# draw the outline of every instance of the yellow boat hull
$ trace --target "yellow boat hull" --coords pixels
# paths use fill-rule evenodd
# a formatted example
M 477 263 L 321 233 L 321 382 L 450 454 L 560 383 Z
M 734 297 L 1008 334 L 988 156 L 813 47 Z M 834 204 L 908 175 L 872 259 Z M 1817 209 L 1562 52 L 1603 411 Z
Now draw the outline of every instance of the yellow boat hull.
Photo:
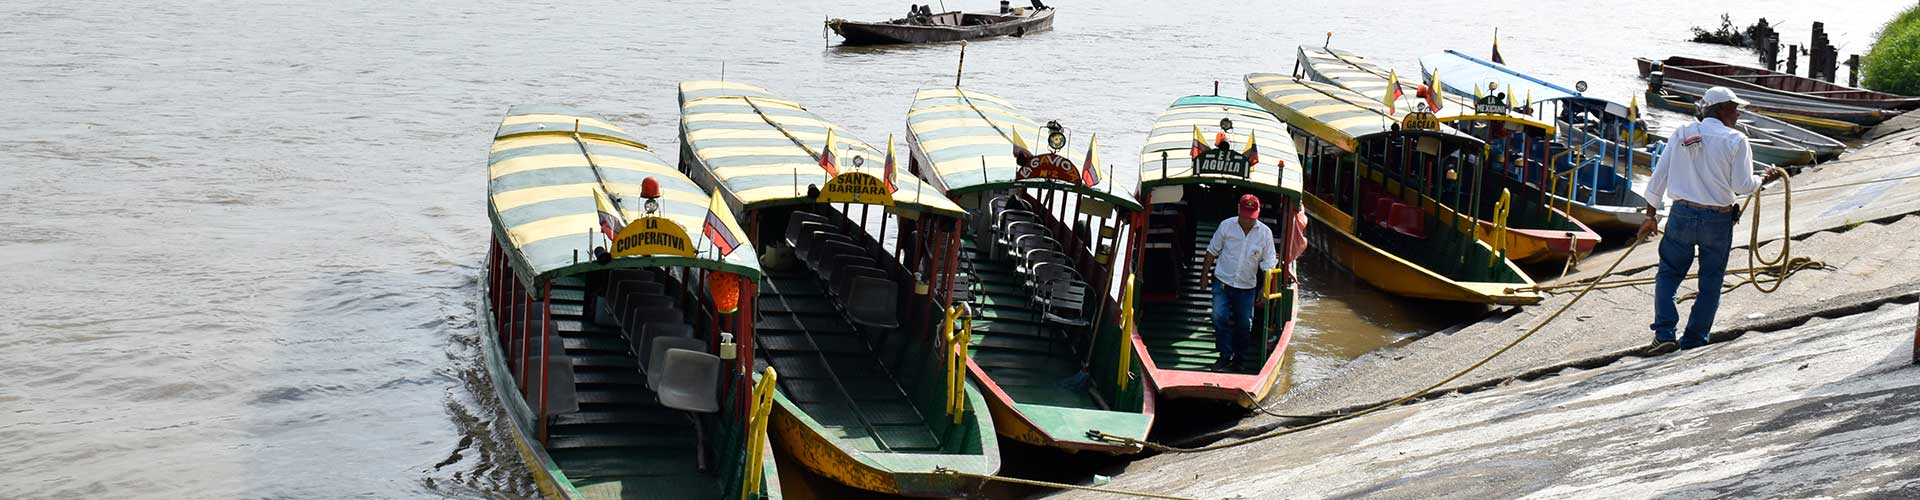
M 1310 216 L 1325 231 L 1309 232 L 1309 240 L 1313 247 L 1326 253 L 1356 276 L 1374 286 L 1395 295 L 1437 300 L 1488 304 L 1517 305 L 1534 304 L 1543 299 L 1542 295 L 1530 292 L 1510 292 L 1509 288 L 1534 285 L 1529 281 L 1522 283 L 1459 282 L 1438 274 L 1363 241 L 1349 231 L 1354 222 L 1351 217 L 1312 195 L 1302 197 Z M 1481 246 L 1491 252 L 1484 242 L 1475 241 Z M 1514 267 L 1515 274 L 1525 276 Z M 1511 261 L 1502 264 L 1512 267 Z

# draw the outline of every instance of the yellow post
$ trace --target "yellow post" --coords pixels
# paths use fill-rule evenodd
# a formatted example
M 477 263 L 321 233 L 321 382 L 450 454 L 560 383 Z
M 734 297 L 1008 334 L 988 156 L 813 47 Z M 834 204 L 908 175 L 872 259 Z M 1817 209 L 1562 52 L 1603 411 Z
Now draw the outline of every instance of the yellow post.
M 1131 342 L 1133 327 L 1133 309 L 1135 290 L 1135 276 L 1129 272 L 1125 282 L 1125 292 L 1122 297 L 1120 327 L 1120 338 L 1118 344 L 1119 356 L 1118 361 L 1116 385 L 1119 391 L 1126 391 L 1129 381 L 1131 358 Z
M 1507 245 L 1507 222 L 1511 204 L 1511 196 L 1509 191 L 1504 188 L 1494 210 L 1494 228 L 1490 234 L 1492 249 L 1489 260 L 1489 267 L 1494 266 L 1502 256 L 1503 252 Z
M 756 498 L 761 487 L 764 473 L 762 466 L 763 459 L 762 452 L 766 445 L 767 423 L 773 402 L 774 390 L 777 380 L 777 373 L 773 367 L 767 367 L 762 378 L 754 388 L 748 429 L 747 442 L 748 450 L 742 489 L 742 500 Z
M 953 423 L 957 424 L 961 422 L 965 411 L 965 386 L 967 350 L 970 344 L 972 318 L 971 311 L 963 304 L 957 304 L 948 310 L 943 331 L 948 347 L 946 382 L 947 396 L 946 412 L 953 417 Z

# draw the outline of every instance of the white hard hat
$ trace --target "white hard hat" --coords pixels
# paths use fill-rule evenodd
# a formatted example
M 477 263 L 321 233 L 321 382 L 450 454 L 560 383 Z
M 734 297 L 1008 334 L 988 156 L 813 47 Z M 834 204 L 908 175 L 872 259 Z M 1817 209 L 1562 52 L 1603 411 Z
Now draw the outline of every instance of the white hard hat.
M 1707 90 L 1703 95 L 1700 103 L 1702 107 L 1708 107 L 1727 102 L 1733 102 L 1739 105 L 1749 105 L 1749 102 L 1738 97 L 1732 90 L 1722 86 L 1716 86 Z

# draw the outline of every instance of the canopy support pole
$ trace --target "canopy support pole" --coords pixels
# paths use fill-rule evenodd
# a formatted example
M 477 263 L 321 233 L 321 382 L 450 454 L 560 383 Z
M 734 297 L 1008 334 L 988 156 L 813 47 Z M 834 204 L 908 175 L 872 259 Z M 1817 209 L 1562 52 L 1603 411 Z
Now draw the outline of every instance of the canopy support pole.
M 544 284 L 543 303 L 543 319 L 541 329 L 541 349 L 539 377 L 540 400 L 537 420 L 540 431 L 539 436 L 540 441 L 544 446 L 548 441 L 548 429 L 547 425 L 548 403 L 550 392 L 548 367 L 550 360 L 550 338 L 552 321 L 545 319 L 551 317 L 551 278 Z

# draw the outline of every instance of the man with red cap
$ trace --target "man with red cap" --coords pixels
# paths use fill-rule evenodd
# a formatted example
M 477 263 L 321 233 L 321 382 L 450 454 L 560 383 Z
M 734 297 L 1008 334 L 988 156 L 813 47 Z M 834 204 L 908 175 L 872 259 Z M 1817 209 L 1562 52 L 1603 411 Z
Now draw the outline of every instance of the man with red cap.
M 1219 360 L 1209 369 L 1216 371 L 1245 371 L 1244 355 L 1252 352 L 1250 344 L 1253 310 L 1261 275 L 1265 270 L 1278 268 L 1279 262 L 1272 230 L 1258 220 L 1262 202 L 1255 195 L 1245 194 L 1239 198 L 1237 216 L 1222 221 L 1211 238 L 1203 264 L 1203 276 L 1209 276 L 1212 295 L 1212 319 L 1216 332 L 1216 347 L 1220 354 Z

